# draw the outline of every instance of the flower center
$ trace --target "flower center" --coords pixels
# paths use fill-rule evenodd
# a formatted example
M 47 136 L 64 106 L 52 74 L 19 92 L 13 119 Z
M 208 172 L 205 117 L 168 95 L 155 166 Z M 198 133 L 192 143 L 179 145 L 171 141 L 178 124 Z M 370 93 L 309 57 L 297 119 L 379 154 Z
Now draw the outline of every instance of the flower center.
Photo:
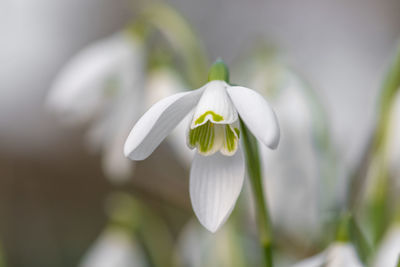
M 234 155 L 237 149 L 240 132 L 237 123 L 229 124 L 217 124 L 207 120 L 206 122 L 194 128 L 189 130 L 188 139 L 188 145 L 191 149 L 196 148 L 199 153 L 203 155 L 211 155 L 218 151 L 220 151 L 223 155 L 230 156 Z M 203 122 L 204 119 L 198 123 L 196 122 L 203 116 L 196 120 L 195 124 L 199 124 Z M 205 118 L 207 114 L 205 112 L 204 117 Z

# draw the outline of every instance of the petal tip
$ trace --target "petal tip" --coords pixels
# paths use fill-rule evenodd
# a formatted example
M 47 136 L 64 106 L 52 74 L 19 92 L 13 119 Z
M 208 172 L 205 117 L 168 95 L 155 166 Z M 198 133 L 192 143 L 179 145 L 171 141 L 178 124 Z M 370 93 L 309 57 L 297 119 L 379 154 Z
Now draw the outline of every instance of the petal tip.
M 132 147 L 129 136 L 125 143 L 123 150 L 123 151 L 125 157 L 131 159 L 129 160 L 139 161 L 143 160 L 147 158 L 147 156 L 143 154 L 136 150 L 136 146 L 135 148 L 132 148 Z
M 201 218 L 197 212 L 195 211 L 196 216 L 198 219 L 201 225 L 205 228 L 210 232 L 212 233 L 216 233 L 224 223 L 227 220 L 218 221 L 214 221 L 206 220 L 205 218 Z
M 280 141 L 280 134 L 278 129 L 278 132 L 268 146 L 270 149 L 275 150 L 277 149 Z
M 126 142 L 123 148 L 123 153 L 126 158 L 129 158 L 130 150 L 127 144 Z

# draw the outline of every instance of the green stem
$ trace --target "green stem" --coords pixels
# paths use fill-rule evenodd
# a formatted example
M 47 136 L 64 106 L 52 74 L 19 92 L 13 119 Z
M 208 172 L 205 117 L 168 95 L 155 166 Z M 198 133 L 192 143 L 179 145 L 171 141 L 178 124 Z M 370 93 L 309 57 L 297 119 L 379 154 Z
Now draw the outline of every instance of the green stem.
M 256 138 L 251 134 L 242 120 L 240 120 L 242 132 L 242 137 L 247 169 L 255 200 L 256 209 L 257 223 L 259 234 L 259 240 L 264 256 L 266 267 L 273 267 L 272 242 L 272 233 L 271 224 L 262 183 L 262 178 L 261 165 L 257 142 Z

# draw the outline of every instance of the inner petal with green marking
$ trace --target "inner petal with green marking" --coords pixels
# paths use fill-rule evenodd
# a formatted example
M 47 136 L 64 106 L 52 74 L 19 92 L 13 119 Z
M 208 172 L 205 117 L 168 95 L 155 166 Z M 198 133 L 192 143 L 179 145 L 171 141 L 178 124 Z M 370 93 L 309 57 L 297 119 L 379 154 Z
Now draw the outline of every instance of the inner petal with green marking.
M 188 140 L 188 146 L 193 149 L 197 148 L 198 153 L 205 155 L 211 155 L 218 151 L 220 151 L 223 155 L 230 156 L 234 155 L 237 149 L 238 145 L 239 136 L 240 132 L 237 123 L 229 124 L 217 124 L 207 120 L 205 123 L 200 125 L 193 129 L 189 129 Z

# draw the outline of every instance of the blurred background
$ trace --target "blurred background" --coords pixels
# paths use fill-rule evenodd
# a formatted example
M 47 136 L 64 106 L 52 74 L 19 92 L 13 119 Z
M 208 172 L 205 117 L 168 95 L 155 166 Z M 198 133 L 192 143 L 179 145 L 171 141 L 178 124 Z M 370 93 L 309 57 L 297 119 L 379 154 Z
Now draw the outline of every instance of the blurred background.
M 88 45 L 110 36 L 124 28 L 148 6 L 147 1 L 121 0 L 0 0 L 0 240 L 5 266 L 78 266 L 87 251 L 110 224 L 110 205 L 124 197 L 136 199 L 164 221 L 173 240 L 178 240 L 183 227 L 193 215 L 188 194 L 188 175 L 189 165 L 176 155 L 170 143 L 164 142 L 148 160 L 137 163 L 133 176 L 124 183 L 116 183 L 106 177 L 102 164 L 102 153 L 87 149 L 85 138 L 87 126 L 67 126 L 60 122 L 60 116 L 46 108 L 46 98 L 58 74 L 71 58 Z M 241 56 L 258 42 L 266 42 L 277 49 L 287 65 L 305 80 L 313 89 L 326 115 L 324 121 L 336 158 L 340 159 L 335 168 L 335 178 L 345 179 L 358 163 L 366 149 L 376 123 L 379 92 L 385 73 L 393 56 L 400 33 L 400 2 L 396 0 L 351 0 L 329 1 L 307 0 L 196 1 L 171 0 L 165 2 L 175 9 L 191 25 L 207 54 L 206 64 L 221 56 L 229 66 L 240 66 Z M 308 247 L 292 258 L 306 257 L 317 250 Z M 122 196 L 115 196 L 115 192 L 124 192 Z M 248 248 L 253 252 L 251 240 Z M 140 266 L 123 264 L 114 266 Z M 221 265 L 197 265 L 202 266 L 225 266 Z

